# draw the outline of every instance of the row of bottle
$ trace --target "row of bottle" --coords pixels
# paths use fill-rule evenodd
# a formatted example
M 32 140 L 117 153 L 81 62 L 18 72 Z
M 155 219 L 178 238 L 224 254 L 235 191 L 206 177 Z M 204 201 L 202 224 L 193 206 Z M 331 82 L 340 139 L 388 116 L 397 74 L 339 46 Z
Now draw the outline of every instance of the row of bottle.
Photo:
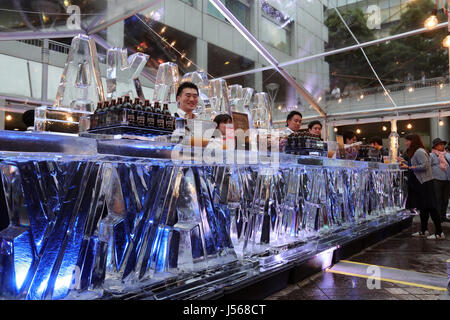
M 134 103 L 132 103 L 129 95 L 109 101 L 99 102 L 93 115 L 91 115 L 90 128 L 91 129 L 114 125 L 125 125 L 173 131 L 175 126 L 175 119 L 170 113 L 168 109 L 168 104 L 164 104 L 162 110 L 159 102 L 156 101 L 152 107 L 150 100 L 146 100 L 143 106 L 139 98 L 135 98 Z
M 287 138 L 285 152 L 288 153 L 294 153 L 294 154 L 298 151 L 302 149 L 311 149 L 323 151 L 326 149 L 326 144 L 321 140 L 320 136 L 312 134 L 308 132 L 302 132 L 298 133 L 294 133 L 288 136 Z

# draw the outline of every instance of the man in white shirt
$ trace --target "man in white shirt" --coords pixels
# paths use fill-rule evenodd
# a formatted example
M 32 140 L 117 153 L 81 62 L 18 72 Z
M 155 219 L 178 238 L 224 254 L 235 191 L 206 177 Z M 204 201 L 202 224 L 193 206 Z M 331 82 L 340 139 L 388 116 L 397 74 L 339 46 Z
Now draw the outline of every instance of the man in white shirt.
M 186 119 L 194 119 L 197 117 L 193 113 L 198 104 L 199 95 L 198 88 L 194 83 L 188 82 L 183 82 L 178 88 L 176 97 L 178 105 L 178 108 L 174 116 Z

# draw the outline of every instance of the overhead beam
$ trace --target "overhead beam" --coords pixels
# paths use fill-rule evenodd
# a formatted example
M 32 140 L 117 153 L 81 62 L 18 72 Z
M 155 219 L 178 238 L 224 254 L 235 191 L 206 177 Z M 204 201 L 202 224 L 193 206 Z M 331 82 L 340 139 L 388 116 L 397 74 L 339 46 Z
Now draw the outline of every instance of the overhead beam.
M 0 41 L 15 40 L 41 39 L 67 38 L 75 37 L 79 34 L 85 34 L 86 32 L 80 29 L 80 30 L 53 31 L 36 31 L 14 32 L 0 32 Z
M 209 0 L 214 6 L 241 34 L 274 68 L 285 78 L 288 83 L 296 89 L 319 114 L 320 116 L 325 117 L 326 115 L 325 113 L 317 102 L 304 87 L 297 83 L 295 79 L 286 71 L 281 67 L 280 67 L 279 63 L 261 44 L 239 21 L 226 7 L 220 0 Z

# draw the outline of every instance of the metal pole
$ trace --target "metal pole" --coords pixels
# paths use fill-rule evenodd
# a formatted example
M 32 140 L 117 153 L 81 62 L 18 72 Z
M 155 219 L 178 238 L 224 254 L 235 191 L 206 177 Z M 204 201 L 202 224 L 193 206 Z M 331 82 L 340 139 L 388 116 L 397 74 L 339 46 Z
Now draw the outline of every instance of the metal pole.
M 226 7 L 220 0 L 209 0 L 215 7 L 243 36 L 275 69 L 287 80 L 289 84 L 295 88 L 313 107 L 323 118 L 326 114 L 315 100 L 309 93 L 307 90 L 297 83 L 295 79 L 287 72 L 283 69 L 279 67 L 279 63 L 243 25 L 239 21 Z

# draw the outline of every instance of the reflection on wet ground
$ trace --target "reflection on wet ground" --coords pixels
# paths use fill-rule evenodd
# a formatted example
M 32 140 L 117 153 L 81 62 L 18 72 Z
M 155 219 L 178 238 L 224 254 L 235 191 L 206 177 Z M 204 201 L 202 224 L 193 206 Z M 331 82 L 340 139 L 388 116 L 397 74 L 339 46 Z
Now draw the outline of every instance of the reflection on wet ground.
M 266 298 L 270 300 L 450 300 L 449 292 L 429 289 L 417 286 L 381 281 L 380 289 L 368 289 L 368 279 L 353 276 L 337 274 L 324 271 L 298 283 L 290 285 L 284 289 Z M 406 271 L 413 271 L 442 276 L 447 276 L 446 260 L 450 258 L 450 223 L 443 223 L 443 230 L 448 237 L 444 240 L 429 240 L 422 238 L 412 238 L 410 234 L 420 229 L 420 222 L 419 217 L 415 217 L 412 227 L 369 248 L 347 259 L 351 261 L 402 269 Z M 430 220 L 429 231 L 433 232 L 434 228 Z

